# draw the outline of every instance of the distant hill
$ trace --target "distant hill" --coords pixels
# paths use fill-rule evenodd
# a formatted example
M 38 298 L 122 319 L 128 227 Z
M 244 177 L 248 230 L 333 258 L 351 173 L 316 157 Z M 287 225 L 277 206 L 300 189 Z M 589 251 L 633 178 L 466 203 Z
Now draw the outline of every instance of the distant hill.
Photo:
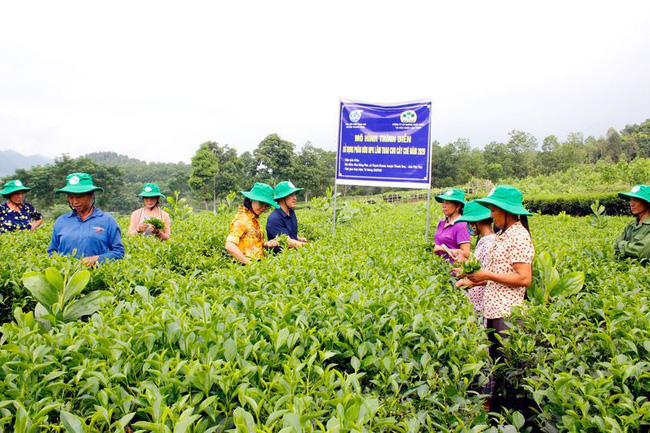
M 96 163 L 109 166 L 116 166 L 120 168 L 125 182 L 131 189 L 140 191 L 140 189 L 145 182 L 152 182 L 157 183 L 162 189 L 168 192 L 175 191 L 179 191 L 185 194 L 189 193 L 187 182 L 191 169 L 191 165 L 183 162 L 173 163 L 149 162 L 144 161 L 114 152 L 93 152 L 83 156 L 90 159 Z
M 11 150 L 4 151 L 0 151 L 0 177 L 8 176 L 14 173 L 18 169 L 28 169 L 35 166 L 53 163 L 53 159 L 40 155 L 34 155 L 26 156 Z

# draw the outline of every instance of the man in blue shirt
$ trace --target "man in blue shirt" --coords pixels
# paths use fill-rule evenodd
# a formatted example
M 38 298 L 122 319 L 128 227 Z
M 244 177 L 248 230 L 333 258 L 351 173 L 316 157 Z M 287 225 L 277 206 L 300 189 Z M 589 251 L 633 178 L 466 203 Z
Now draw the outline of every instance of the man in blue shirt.
M 94 185 L 91 176 L 85 173 L 73 173 L 66 177 L 66 186 L 55 193 L 67 193 L 69 206 L 73 209 L 71 213 L 60 216 L 54 224 L 50 245 L 47 250 L 50 255 L 55 252 L 64 255 L 73 255 L 82 259 L 86 266 L 91 267 L 97 263 L 112 259 L 121 259 L 124 255 L 124 248 L 121 237 L 121 231 L 114 218 L 94 206 L 95 199 L 94 191 L 103 189 Z
M 298 236 L 298 224 L 294 209 L 296 205 L 296 192 L 304 189 L 302 188 L 297 188 L 289 181 L 285 181 L 280 183 L 275 187 L 274 194 L 274 199 L 281 207 L 273 211 L 268 218 L 266 227 L 269 240 L 273 239 L 282 234 L 286 234 L 289 238 L 288 243 L 289 248 L 299 248 L 309 242 L 303 237 Z M 278 246 L 273 251 L 279 251 Z

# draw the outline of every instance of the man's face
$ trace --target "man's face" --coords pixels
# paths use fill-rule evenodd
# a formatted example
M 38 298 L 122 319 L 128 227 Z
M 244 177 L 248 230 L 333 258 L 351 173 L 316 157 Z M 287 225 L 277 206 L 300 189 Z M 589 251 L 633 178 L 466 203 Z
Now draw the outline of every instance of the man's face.
M 643 200 L 642 200 L 635 198 L 630 198 L 630 205 L 631 213 L 636 216 L 637 215 L 641 215 L 645 213 L 648 209 L 648 203 Z
M 289 209 L 294 209 L 296 205 L 297 199 L 296 200 L 296 195 L 297 194 L 293 193 L 288 196 L 284 198 L 286 204 Z
M 79 214 L 83 214 L 87 212 L 92 206 L 92 200 L 93 194 L 91 193 L 75 194 L 77 193 L 68 193 L 68 201 L 71 207 Z

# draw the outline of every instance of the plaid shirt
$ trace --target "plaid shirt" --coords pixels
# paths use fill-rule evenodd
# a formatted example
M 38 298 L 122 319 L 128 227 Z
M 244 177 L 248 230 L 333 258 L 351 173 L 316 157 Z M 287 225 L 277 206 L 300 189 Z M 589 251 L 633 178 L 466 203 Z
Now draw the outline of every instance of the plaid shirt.
M 264 241 L 264 237 L 257 218 L 255 214 L 243 206 L 239 206 L 238 211 L 230 225 L 230 229 L 226 241 L 235 243 L 246 257 L 253 259 L 257 259 L 263 257 L 264 253 L 263 247 Z

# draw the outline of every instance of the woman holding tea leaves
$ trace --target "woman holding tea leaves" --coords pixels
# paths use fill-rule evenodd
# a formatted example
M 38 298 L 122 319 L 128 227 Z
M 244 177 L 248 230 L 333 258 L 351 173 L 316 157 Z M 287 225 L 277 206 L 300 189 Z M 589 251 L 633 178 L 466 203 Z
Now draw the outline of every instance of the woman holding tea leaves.
M 264 243 L 264 235 L 258 221 L 259 216 L 271 207 L 277 209 L 280 207 L 274 199 L 274 189 L 270 186 L 264 183 L 255 183 L 253 187 L 250 191 L 241 191 L 240 193 L 245 197 L 243 205 L 238 208 L 238 211 L 230 225 L 229 232 L 225 244 L 225 248 L 232 257 L 244 264 L 249 264 L 252 260 L 262 258 L 264 254 L 264 248 L 279 247 L 280 243 L 276 240 L 271 240 Z
M 143 200 L 143 207 L 135 211 L 131 215 L 129 233 L 132 237 L 141 233 L 145 236 L 155 236 L 162 240 L 169 240 L 171 233 L 171 222 L 169 214 L 163 210 L 160 205 L 160 198 L 166 198 L 160 191 L 159 186 L 153 183 L 148 183 L 143 186 L 143 190 L 139 195 Z
M 489 253 L 495 241 L 496 237 L 492 226 L 491 211 L 475 201 L 471 201 L 465 205 L 464 211 L 462 217 L 457 221 L 468 223 L 468 230 L 470 235 L 479 237 L 474 250 L 474 256 L 479 262 L 482 267 L 486 265 Z M 478 313 L 482 313 L 483 305 L 484 285 L 477 285 L 473 286 L 470 280 L 465 278 L 460 280 L 456 283 L 456 287 L 470 287 L 467 292 L 469 298 Z
M 442 205 L 442 209 L 445 217 L 439 222 L 434 238 L 435 245 L 433 251 L 437 255 L 443 256 L 451 263 L 455 261 L 464 261 L 470 254 L 470 243 L 471 239 L 467 227 L 467 223 L 459 221 L 463 213 L 463 208 L 465 204 L 465 194 L 462 190 L 456 189 L 449 189 L 444 193 L 434 198 Z M 453 257 L 446 252 L 450 251 Z
M 535 252 L 528 227 L 527 217 L 532 215 L 522 206 L 523 197 L 520 191 L 512 186 L 503 185 L 493 188 L 487 198 L 475 200 L 479 204 L 489 207 L 492 220 L 501 231 L 497 234 L 493 245 L 488 253 L 487 262 L 481 269 L 473 273 L 461 274 L 460 277 L 469 280 L 468 287 L 485 286 L 483 297 L 483 313 L 490 343 L 490 356 L 495 361 L 500 355 L 502 333 L 508 328 L 504 319 L 511 314 L 511 308 L 522 304 L 526 293 L 526 289 L 532 282 L 532 264 Z M 489 400 L 486 404 L 498 409 L 500 405 Z M 495 383 L 488 393 L 492 394 L 500 385 Z

